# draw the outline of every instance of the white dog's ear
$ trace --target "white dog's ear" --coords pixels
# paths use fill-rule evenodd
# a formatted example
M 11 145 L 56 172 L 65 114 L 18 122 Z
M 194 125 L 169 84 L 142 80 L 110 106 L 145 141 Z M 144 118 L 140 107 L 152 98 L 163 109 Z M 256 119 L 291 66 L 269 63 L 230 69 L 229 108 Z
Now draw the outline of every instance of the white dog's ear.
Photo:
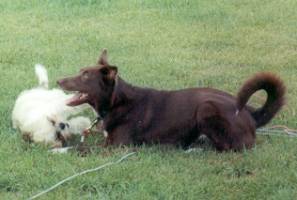
M 47 119 L 54 127 L 56 123 L 56 120 L 52 117 L 47 116 Z

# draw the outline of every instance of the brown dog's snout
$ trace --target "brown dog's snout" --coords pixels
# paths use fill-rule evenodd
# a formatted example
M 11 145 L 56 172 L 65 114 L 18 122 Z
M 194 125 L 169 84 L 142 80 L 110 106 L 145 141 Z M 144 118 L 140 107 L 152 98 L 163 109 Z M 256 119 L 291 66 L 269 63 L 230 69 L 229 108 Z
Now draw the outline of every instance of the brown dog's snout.
M 79 90 L 78 85 L 77 87 L 76 79 L 71 77 L 69 78 L 63 78 L 59 80 L 57 80 L 57 84 L 64 90 L 72 91 L 75 90 Z

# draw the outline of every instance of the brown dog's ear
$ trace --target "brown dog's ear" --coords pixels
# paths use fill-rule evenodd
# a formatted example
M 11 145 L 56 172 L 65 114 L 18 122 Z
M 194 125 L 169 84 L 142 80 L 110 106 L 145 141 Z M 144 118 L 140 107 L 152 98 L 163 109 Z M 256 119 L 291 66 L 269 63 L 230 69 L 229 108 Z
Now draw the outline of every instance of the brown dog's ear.
M 117 72 L 118 72 L 117 67 L 113 66 L 106 66 L 108 67 L 104 67 L 100 68 L 100 72 L 104 75 L 103 76 L 109 80 L 114 80 L 116 78 Z
M 107 53 L 107 49 L 103 49 L 99 58 L 98 63 L 100 65 L 104 66 L 108 66 L 109 65 L 108 60 Z

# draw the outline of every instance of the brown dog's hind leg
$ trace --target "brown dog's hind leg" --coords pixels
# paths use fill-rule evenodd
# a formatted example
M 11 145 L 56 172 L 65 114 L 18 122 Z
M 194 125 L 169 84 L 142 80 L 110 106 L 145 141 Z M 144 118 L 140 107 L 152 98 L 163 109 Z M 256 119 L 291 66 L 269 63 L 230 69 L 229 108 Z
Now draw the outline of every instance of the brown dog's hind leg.
M 217 116 L 213 116 L 215 117 L 206 118 L 202 129 L 201 132 L 207 136 L 212 142 L 217 150 L 220 151 L 232 150 L 233 139 L 229 136 L 228 131 L 228 127 L 225 123 L 220 120 L 223 120 L 219 117 Z
M 191 144 L 195 142 L 200 135 L 199 130 L 196 128 L 195 128 L 191 130 L 187 136 L 188 137 L 185 137 L 183 141 L 181 143 L 181 147 L 185 150 L 189 148 Z
M 206 135 L 211 141 L 215 147 L 218 151 L 224 151 L 232 149 L 233 139 L 230 135 L 229 132 L 230 125 L 229 125 L 228 121 L 221 117 L 219 109 L 212 103 L 208 102 L 203 105 L 201 105 L 197 113 L 198 124 L 198 128 L 200 133 Z

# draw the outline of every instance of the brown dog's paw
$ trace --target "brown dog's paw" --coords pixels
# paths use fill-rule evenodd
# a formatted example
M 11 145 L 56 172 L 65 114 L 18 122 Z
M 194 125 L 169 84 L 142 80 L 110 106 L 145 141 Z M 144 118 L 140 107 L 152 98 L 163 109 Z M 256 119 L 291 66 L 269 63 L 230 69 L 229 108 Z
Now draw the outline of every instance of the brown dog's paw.
M 91 148 L 88 146 L 82 143 L 80 143 L 77 147 L 76 149 L 78 153 L 78 155 L 83 157 L 87 156 L 87 154 L 91 153 Z

